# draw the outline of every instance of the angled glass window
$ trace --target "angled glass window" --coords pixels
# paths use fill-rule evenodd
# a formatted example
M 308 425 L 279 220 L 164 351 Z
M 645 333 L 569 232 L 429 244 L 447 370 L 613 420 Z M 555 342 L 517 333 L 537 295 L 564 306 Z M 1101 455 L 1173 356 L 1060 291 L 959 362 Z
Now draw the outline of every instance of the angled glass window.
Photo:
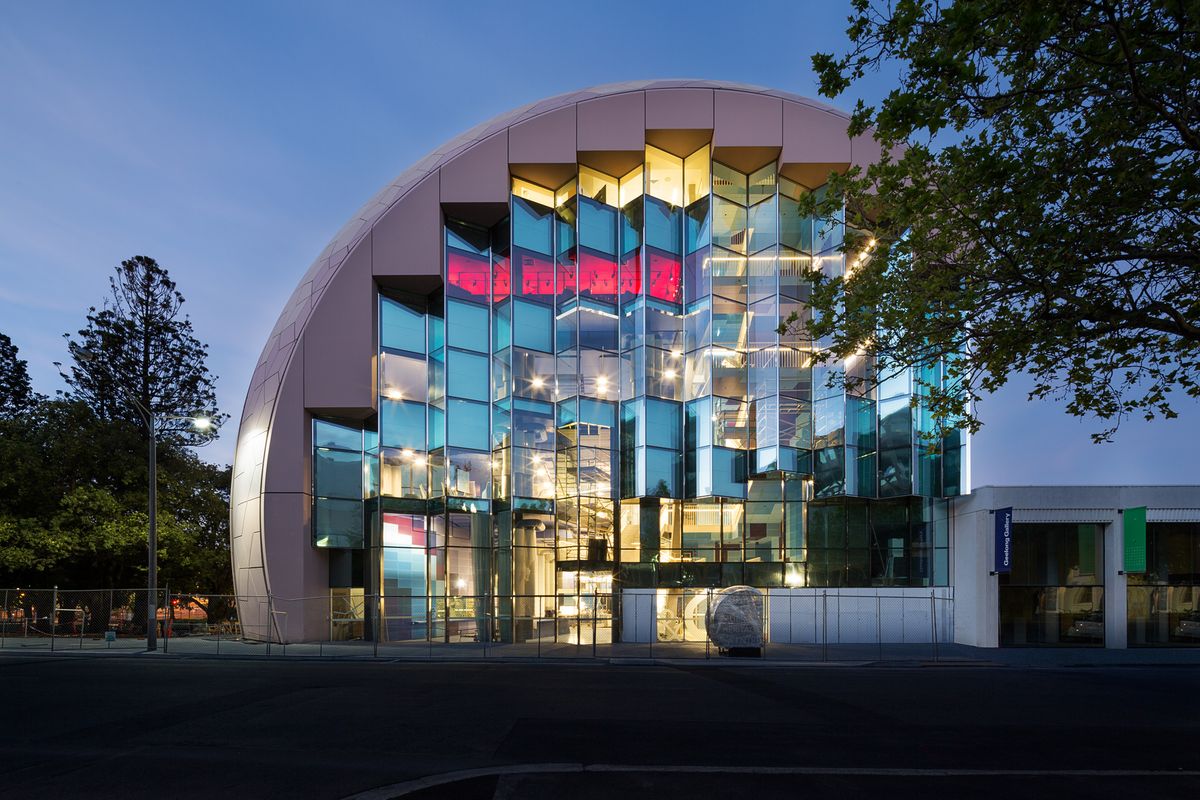
M 514 194 L 512 202 L 512 245 L 517 248 L 527 249 L 549 257 L 553 252 L 553 193 L 514 178 Z M 530 197 L 519 196 L 519 191 L 529 191 Z M 547 193 L 543 195 L 535 190 L 540 190 Z
M 545 450 L 555 448 L 555 430 L 554 407 L 552 403 L 519 398 L 515 398 L 513 402 L 512 415 L 512 442 L 518 446 Z
M 682 209 L 652 197 L 645 197 L 644 204 L 645 245 L 675 256 L 681 254 L 682 224 Z
M 448 300 L 447 305 L 447 323 L 446 327 L 448 344 L 453 347 L 484 353 L 489 351 L 489 330 L 488 307 L 455 300 Z
M 678 309 L 678 305 L 661 303 L 653 299 L 648 299 L 646 303 L 644 344 L 680 354 L 684 348 L 684 320 Z
M 618 212 L 615 206 L 616 184 L 613 183 L 613 204 L 587 197 L 579 197 L 579 244 L 583 247 L 612 256 L 616 255 L 618 243 Z M 599 190 L 607 198 L 607 186 Z
M 712 240 L 714 244 L 740 254 L 746 254 L 748 242 L 746 233 L 747 210 L 742 206 L 719 197 L 714 199 L 712 218 Z
M 615 353 L 587 349 L 579 351 L 579 393 L 605 400 L 616 400 L 619 387 L 620 373 L 620 357 Z M 564 390 L 560 383 L 560 396 L 573 393 Z
M 644 410 L 641 422 L 644 432 L 639 440 L 652 447 L 659 447 L 678 450 L 682 445 L 682 430 L 681 407 L 680 403 L 648 398 L 645 401 Z
M 812 218 L 801 213 L 799 204 L 796 200 L 781 193 L 779 199 L 779 242 L 793 250 L 807 255 L 812 252 L 813 242 L 812 230 L 813 226 Z
M 554 397 L 556 372 L 555 357 L 552 355 L 513 347 L 512 357 L 513 393 L 518 396 L 541 400 L 552 401 Z
M 489 398 L 489 382 L 488 367 L 490 359 L 486 356 L 449 349 L 447 353 L 447 391 L 449 396 L 487 402 Z
M 714 160 L 712 164 L 712 174 L 713 194 L 743 206 L 747 204 L 748 194 L 748 179 L 746 175 Z
M 484 499 L 490 499 L 492 475 L 490 454 L 483 452 L 470 452 L 447 447 L 446 461 L 445 494 L 450 497 L 462 497 Z
M 363 434 L 361 429 L 320 419 L 313 419 L 313 441 L 314 447 L 326 447 L 360 452 L 363 448 Z
M 615 257 L 581 247 L 578 254 L 579 258 L 579 294 L 581 298 L 610 305 L 617 303 L 619 287 L 619 268 Z
M 714 344 L 732 348 L 740 348 L 746 346 L 748 333 L 747 326 L 747 311 L 745 305 L 734 300 L 714 296 L 712 312 L 712 340 Z
M 712 363 L 712 393 L 728 397 L 736 397 L 745 396 L 747 391 L 747 370 L 745 353 L 724 347 L 715 347 L 711 349 Z
M 362 499 L 364 490 L 363 483 L 363 457 L 360 453 L 319 448 L 314 452 L 315 470 L 313 493 L 317 496 L 353 499 Z
M 451 398 L 447 402 L 447 442 L 450 446 L 480 450 L 487 450 L 490 440 L 488 404 Z
M 690 254 L 710 244 L 712 240 L 712 216 L 710 212 L 711 204 L 710 198 L 706 196 L 697 200 L 688 206 L 685 212 L 685 252 Z
M 391 353 L 381 353 L 380 358 L 381 363 L 380 376 L 380 391 L 383 396 L 392 399 L 401 400 L 405 399 L 423 401 L 428 395 L 428 371 L 425 359 Z
M 653 146 L 646 146 L 645 178 L 645 191 L 649 197 L 659 199 L 675 207 L 684 205 L 683 179 L 684 165 L 682 159 Z
M 748 205 L 754 205 L 775 197 L 777 172 L 775 163 L 770 163 L 748 175 Z
M 513 342 L 515 346 L 546 352 L 552 352 L 553 315 L 550 307 L 518 299 L 513 301 Z
M 648 496 L 667 497 L 679 497 L 682 479 L 682 463 L 680 454 L 674 450 L 660 449 L 652 447 L 639 448 L 643 454 L 644 473 L 641 477 L 644 482 L 644 494 Z
M 382 446 L 425 450 L 426 443 L 425 438 L 426 425 L 425 412 L 426 406 L 420 402 L 393 400 L 385 397 L 379 400 L 380 439 Z
M 445 413 L 443 409 L 432 405 L 428 407 L 427 423 L 428 437 L 428 446 L 430 450 L 436 450 L 445 446 Z
M 614 351 L 618 349 L 618 316 L 611 311 L 593 308 L 584 304 L 577 316 L 579 328 L 579 345 L 583 348 Z
M 777 244 L 778 237 L 777 205 L 773 197 L 755 206 L 750 209 L 747 223 L 749 244 L 746 252 L 757 253 Z
M 381 296 L 380 301 L 380 344 L 385 347 L 424 355 L 426 351 L 426 323 L 424 314 L 409 305 Z
M 727 299 L 736 301 L 744 304 L 747 300 L 748 278 L 748 261 L 746 257 L 721 248 L 713 248 L 710 268 L 712 289 L 713 293 Z
M 713 447 L 711 451 L 712 455 L 712 496 L 740 498 L 745 496 L 747 475 L 746 455 L 744 451 Z M 727 513 L 735 513 L 740 526 L 741 506 L 736 506 L 736 513 L 732 508 L 727 509 Z M 740 527 L 734 529 L 734 534 L 740 537 Z M 737 545 L 740 551 L 740 538 Z
M 660 251 L 648 246 L 646 250 L 647 265 L 646 286 L 646 296 L 671 303 L 682 303 L 682 264 L 678 255 Z
M 427 459 L 424 453 L 408 450 L 384 449 L 381 456 L 380 480 L 381 484 L 380 493 L 383 497 L 416 498 L 423 499 L 428 497 L 428 476 Z
M 492 310 L 492 344 L 493 352 L 497 352 L 511 345 L 512 306 L 509 301 L 495 303 Z

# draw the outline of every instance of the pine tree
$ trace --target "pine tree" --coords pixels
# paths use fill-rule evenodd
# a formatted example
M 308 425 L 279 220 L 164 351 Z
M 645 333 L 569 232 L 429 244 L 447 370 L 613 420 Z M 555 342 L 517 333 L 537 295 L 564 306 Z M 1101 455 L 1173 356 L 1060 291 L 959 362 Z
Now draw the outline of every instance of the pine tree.
M 202 414 L 213 419 L 215 428 L 223 419 L 216 407 L 215 379 L 206 366 L 208 347 L 195 337 L 190 319 L 180 311 L 185 300 L 166 271 L 154 259 L 140 255 L 122 262 L 110 280 L 111 295 L 100 310 L 89 308 L 86 327 L 78 332 L 78 339 L 65 334 L 73 362 L 68 377 L 73 397 L 89 404 L 102 419 L 142 422 L 137 404 L 159 417 L 159 437 L 162 442 L 178 445 L 194 445 L 209 440 L 212 435 L 196 431 L 186 420 L 168 420 L 168 416 L 190 416 Z
M 0 416 L 16 416 L 28 410 L 36 401 L 36 396 L 33 391 L 27 369 L 27 362 L 18 357 L 18 349 L 7 335 L 0 333 Z

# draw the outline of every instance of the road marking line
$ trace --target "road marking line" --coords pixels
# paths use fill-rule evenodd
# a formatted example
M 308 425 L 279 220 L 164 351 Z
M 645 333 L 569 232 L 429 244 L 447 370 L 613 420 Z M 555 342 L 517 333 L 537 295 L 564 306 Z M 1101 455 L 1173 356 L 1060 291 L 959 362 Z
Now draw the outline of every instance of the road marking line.
M 546 763 L 499 766 L 449 772 L 379 787 L 349 796 L 343 800 L 391 800 L 428 788 L 482 777 L 536 774 L 593 773 L 681 773 L 833 776 L 942 777 L 1200 777 L 1200 770 L 1092 769 L 976 769 L 940 768 L 810 767 L 684 765 Z

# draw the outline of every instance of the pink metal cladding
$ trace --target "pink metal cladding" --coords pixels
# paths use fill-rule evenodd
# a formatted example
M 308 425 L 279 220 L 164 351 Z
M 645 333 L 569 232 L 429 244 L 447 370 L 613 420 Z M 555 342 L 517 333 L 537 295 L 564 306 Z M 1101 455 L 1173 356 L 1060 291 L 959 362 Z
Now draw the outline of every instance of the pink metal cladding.
M 267 594 L 283 599 L 327 594 L 326 556 L 310 545 L 310 411 L 365 419 L 375 407 L 375 283 L 398 279 L 437 285 L 441 275 L 441 203 L 506 203 L 511 164 L 572 165 L 586 154 L 623 153 L 636 162 L 650 130 L 711 131 L 714 147 L 778 147 L 782 165 L 808 165 L 809 171 L 868 162 L 879 154 L 868 136 L 850 141 L 846 134 L 847 116 L 823 104 L 782 92 L 740 84 L 695 80 L 664 80 L 612 84 L 568 93 L 523 106 L 473 128 L 427 155 L 370 199 L 338 233 L 301 278 L 269 336 L 252 377 L 240 421 L 231 492 L 231 551 L 236 593 L 248 599 L 242 604 L 243 628 L 249 636 L 264 638 L 269 632 Z M 296 639 L 313 620 L 289 619 L 287 636 Z M 277 612 L 272 634 L 277 640 L 285 635 Z

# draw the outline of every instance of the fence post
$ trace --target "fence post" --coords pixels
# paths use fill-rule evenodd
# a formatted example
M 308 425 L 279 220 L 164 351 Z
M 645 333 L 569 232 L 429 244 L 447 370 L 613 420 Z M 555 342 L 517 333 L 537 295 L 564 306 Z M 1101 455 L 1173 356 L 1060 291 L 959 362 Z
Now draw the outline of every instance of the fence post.
M 707 596 L 707 601 L 705 609 L 705 646 L 706 650 L 705 654 L 706 660 L 710 659 L 710 645 L 711 641 L 709 633 L 707 629 L 707 622 L 710 617 L 712 598 L 712 591 L 711 587 L 706 590 Z
M 592 630 L 592 656 L 594 660 L 597 655 L 597 635 L 598 613 L 598 596 L 593 589 L 593 607 Z
M 108 613 L 106 618 L 105 629 L 106 632 L 112 626 L 113 606 L 113 602 L 114 596 L 112 587 L 110 588 L 109 593 Z M 107 633 L 106 636 L 106 645 L 109 650 L 111 647 L 111 642 L 107 642 Z
M 54 652 L 55 646 L 58 599 L 58 589 L 56 584 L 53 588 L 52 598 L 51 619 L 51 638 L 50 649 Z
M 221 622 L 218 622 L 217 627 L 217 635 L 216 654 L 219 655 L 220 654 L 221 632 L 223 625 Z M 214 598 L 209 597 L 209 607 L 211 608 Z
M 877 601 L 877 638 L 878 644 L 879 660 L 883 662 L 882 630 L 881 597 L 877 591 L 876 597 Z
M 827 643 L 827 590 L 822 590 L 821 628 L 822 642 L 822 662 L 828 662 Z
M 377 594 L 374 598 L 373 605 L 373 630 L 372 634 L 373 646 L 373 657 L 378 657 L 378 643 L 381 630 L 380 617 L 382 606 L 381 595 Z
M 938 650 L 938 635 L 936 621 L 936 603 L 935 590 L 931 589 L 930 597 L 931 603 L 931 617 L 932 639 L 934 661 L 937 662 L 939 657 Z
M 166 655 L 169 651 L 169 643 L 171 638 L 173 615 L 171 604 L 171 595 L 169 589 L 169 583 L 167 583 L 165 589 L 164 632 L 164 638 L 163 651 Z

